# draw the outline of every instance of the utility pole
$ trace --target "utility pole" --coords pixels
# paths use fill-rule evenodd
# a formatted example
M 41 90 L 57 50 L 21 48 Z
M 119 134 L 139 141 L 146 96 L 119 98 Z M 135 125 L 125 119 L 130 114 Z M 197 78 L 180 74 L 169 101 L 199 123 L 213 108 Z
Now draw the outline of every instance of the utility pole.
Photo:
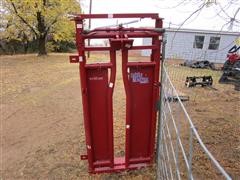
M 89 9 L 89 14 L 93 13 L 92 12 L 92 0 L 90 0 Z M 89 18 L 89 23 L 88 28 L 90 31 L 91 27 L 91 18 Z M 88 39 L 88 46 L 90 46 L 90 39 Z M 87 57 L 89 58 L 90 57 L 90 53 L 88 50 L 88 54 Z

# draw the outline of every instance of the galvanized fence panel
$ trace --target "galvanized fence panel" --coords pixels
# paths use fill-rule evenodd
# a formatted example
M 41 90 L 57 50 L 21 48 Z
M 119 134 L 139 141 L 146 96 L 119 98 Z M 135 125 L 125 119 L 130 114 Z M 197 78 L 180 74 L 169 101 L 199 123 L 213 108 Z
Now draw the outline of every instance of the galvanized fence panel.
M 194 125 L 184 105 L 181 101 L 177 91 L 174 86 L 169 76 L 168 71 L 165 65 L 163 64 L 162 68 L 161 87 L 161 98 L 158 135 L 157 154 L 157 175 L 158 179 L 199 179 L 214 178 L 231 179 L 231 178 L 210 152 L 205 145 L 199 135 L 197 130 Z M 207 167 L 205 170 L 202 165 L 200 168 L 199 162 L 204 159 L 204 163 L 208 163 Z M 208 173 L 208 171 L 214 174 L 214 175 Z

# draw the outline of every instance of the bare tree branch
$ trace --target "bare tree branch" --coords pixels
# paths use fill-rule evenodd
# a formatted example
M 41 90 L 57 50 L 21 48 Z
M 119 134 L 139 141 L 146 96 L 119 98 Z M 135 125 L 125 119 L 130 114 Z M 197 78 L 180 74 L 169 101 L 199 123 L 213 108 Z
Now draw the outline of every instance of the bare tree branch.
M 236 15 L 239 13 L 240 9 L 240 8 L 238 8 L 235 13 L 233 17 L 231 18 L 230 19 L 230 24 L 229 29 L 232 30 L 234 22 L 238 20 L 236 20 Z
M 232 3 L 231 5 L 231 1 L 227 3 L 224 7 L 220 8 L 220 10 L 217 9 L 219 8 L 215 8 L 216 13 L 213 17 L 209 17 L 210 19 L 214 18 L 218 16 L 223 19 L 224 19 L 225 22 L 226 20 L 226 18 L 222 16 L 221 15 L 223 9 L 226 11 L 227 10 L 231 7 Z
M 178 7 L 184 4 L 187 0 L 183 0 L 181 1 L 175 5 L 170 7 L 161 7 L 157 5 L 156 6 L 160 9 L 173 9 Z
M 236 19 L 236 15 L 239 13 L 240 9 L 239 7 L 235 13 L 233 18 Z
M 204 3 L 201 4 L 199 8 L 190 14 L 180 25 L 175 32 L 172 39 L 171 43 L 171 47 L 172 49 L 174 39 L 175 39 L 176 34 L 181 28 L 192 16 L 198 12 L 200 12 L 206 5 L 205 1 Z

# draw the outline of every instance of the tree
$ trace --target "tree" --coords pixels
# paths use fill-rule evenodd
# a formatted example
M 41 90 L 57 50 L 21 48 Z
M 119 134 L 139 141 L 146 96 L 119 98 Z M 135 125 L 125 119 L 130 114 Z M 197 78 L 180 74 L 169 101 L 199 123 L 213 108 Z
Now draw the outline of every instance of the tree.
M 67 18 L 67 14 L 74 13 L 80 13 L 80 7 L 79 3 L 75 0 L 23 0 L 25 1 L 19 0 L 6 0 L 4 5 L 8 12 L 11 17 L 16 17 L 20 20 L 24 27 L 26 27 L 38 41 L 38 55 L 47 55 L 46 45 L 48 38 L 49 34 L 54 33 L 52 32 L 58 33 L 57 29 L 60 31 L 58 26 L 61 25 L 61 22 L 64 22 L 64 24 L 70 24 Z M 65 28 L 68 28 L 72 26 L 69 26 Z M 64 36 L 62 33 L 62 39 Z M 66 27 L 61 27 L 64 28 Z
M 27 53 L 30 41 L 31 41 L 35 38 L 34 37 L 31 31 L 26 25 L 22 23 L 20 19 L 14 16 L 9 15 L 7 12 L 4 12 L 2 16 L 3 21 L 1 25 L 1 28 L 5 30 L 0 31 L 1 39 L 6 45 L 1 47 L 6 53 L 10 51 L 13 55 L 15 52 L 15 46 L 19 45 L 19 43 L 22 48 L 23 46 L 24 53 Z

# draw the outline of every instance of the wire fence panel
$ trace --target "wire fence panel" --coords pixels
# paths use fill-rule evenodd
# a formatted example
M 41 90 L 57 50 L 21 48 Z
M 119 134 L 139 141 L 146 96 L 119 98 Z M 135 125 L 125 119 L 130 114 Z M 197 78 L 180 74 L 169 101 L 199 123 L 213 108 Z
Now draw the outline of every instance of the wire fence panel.
M 197 130 L 194 125 L 169 76 L 167 67 L 163 64 L 161 82 L 162 86 L 161 93 L 161 98 L 159 122 L 158 140 L 157 151 L 157 175 L 158 179 L 213 179 L 232 179 L 226 172 L 223 168 L 213 156 L 206 147 L 200 137 Z M 204 165 L 200 163 L 204 161 Z

